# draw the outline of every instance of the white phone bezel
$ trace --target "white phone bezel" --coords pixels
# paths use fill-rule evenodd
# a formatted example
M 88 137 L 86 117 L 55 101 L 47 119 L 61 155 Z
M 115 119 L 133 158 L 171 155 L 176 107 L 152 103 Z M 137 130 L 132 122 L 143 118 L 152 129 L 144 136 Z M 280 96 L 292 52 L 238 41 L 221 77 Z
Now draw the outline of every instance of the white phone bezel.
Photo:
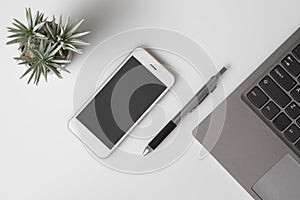
M 68 124 L 69 128 L 78 138 L 82 142 L 93 152 L 100 158 L 107 158 L 116 148 L 140 122 L 154 106 L 168 91 L 172 86 L 174 84 L 175 80 L 174 76 L 143 48 L 136 48 L 114 71 L 95 92 L 86 102 L 76 113 L 71 119 Z M 130 128 L 113 147 L 114 148 L 110 149 L 90 131 L 76 118 L 78 115 L 101 90 L 115 75 L 124 65 L 128 60 L 132 56 L 133 56 L 154 75 L 167 87 L 164 91 L 153 103 L 134 124 Z M 80 136 L 75 133 L 80 133 Z

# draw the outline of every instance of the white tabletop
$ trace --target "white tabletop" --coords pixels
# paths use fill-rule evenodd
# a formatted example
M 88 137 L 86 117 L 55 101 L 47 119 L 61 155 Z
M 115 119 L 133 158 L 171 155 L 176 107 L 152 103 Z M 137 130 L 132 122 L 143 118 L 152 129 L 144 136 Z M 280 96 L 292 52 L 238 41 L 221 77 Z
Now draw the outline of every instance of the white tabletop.
M 86 54 L 94 47 L 93 40 L 102 41 L 113 34 L 135 28 L 148 27 L 158 27 L 170 29 L 180 32 L 190 37 L 202 46 L 218 66 L 230 64 L 231 68 L 224 80 L 226 95 L 230 94 L 251 72 L 287 38 L 299 27 L 300 11 L 300 0 L 275 1 L 271 0 L 260 1 L 232 0 L 196 0 L 192 1 L 180 0 L 123 1 L 99 0 L 53 0 L 49 1 L 27 0 L 20 1 L 11 0 L 2 2 L 0 23 L 1 45 L 1 54 L 2 60 L 0 78 L 1 100 L 0 135 L 0 199 L 11 200 L 54 200 L 71 200 L 126 199 L 237 199 L 252 199 L 238 183 L 210 156 L 200 160 L 198 154 L 201 146 L 195 141 L 181 159 L 165 169 L 149 174 L 135 175 L 118 172 L 104 166 L 95 161 L 80 144 L 76 138 L 71 135 L 66 125 L 73 111 L 73 93 L 76 80 L 84 55 L 75 57 L 70 68 L 72 74 L 65 74 L 64 79 L 60 80 L 52 76 L 47 84 L 41 83 L 38 87 L 26 84 L 26 80 L 17 80 L 24 70 L 24 66 L 18 66 L 12 58 L 18 54 L 15 46 L 5 46 L 7 33 L 5 27 L 10 26 L 13 17 L 24 20 L 24 7 L 30 7 L 34 10 L 39 9 L 49 16 L 62 14 L 69 15 L 75 18 L 85 18 L 86 22 L 82 28 L 89 28 L 92 23 L 94 32 L 92 36 L 88 37 L 92 45 L 85 50 Z M 207 116 L 210 110 L 205 108 L 205 102 L 196 109 L 203 109 L 202 119 Z M 191 126 L 185 131 L 190 133 L 195 126 Z

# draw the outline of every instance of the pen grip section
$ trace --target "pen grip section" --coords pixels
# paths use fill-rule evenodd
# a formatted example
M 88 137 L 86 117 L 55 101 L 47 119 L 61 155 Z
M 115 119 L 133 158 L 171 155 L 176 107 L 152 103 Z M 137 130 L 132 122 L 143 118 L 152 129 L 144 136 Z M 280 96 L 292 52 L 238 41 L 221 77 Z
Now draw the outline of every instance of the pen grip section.
M 149 144 L 149 146 L 154 150 L 168 135 L 178 126 L 172 121 L 170 121 L 154 138 Z

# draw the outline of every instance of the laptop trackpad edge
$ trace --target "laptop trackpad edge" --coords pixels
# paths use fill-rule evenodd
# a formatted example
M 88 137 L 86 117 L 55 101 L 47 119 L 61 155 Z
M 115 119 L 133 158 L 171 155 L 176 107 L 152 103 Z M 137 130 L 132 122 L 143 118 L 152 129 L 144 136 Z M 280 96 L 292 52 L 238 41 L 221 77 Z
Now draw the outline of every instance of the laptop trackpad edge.
M 284 199 L 295 200 L 299 200 L 300 198 L 299 181 L 300 183 L 300 166 L 298 162 L 288 154 L 279 161 L 261 178 L 258 181 L 252 188 L 253 191 L 264 200 L 280 200 Z

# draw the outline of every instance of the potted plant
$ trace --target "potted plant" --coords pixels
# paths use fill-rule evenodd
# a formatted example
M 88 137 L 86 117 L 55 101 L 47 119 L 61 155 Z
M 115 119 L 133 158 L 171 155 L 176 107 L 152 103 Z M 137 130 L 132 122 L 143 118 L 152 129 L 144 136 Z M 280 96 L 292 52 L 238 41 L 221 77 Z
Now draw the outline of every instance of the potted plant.
M 20 79 L 29 74 L 28 84 L 33 80 L 37 86 L 42 75 L 47 82 L 47 76 L 54 73 L 57 77 L 62 78 L 61 71 L 69 72 L 65 67 L 71 62 L 72 54 L 75 53 L 82 53 L 82 49 L 79 47 L 85 46 L 90 44 L 78 39 L 81 37 L 89 34 L 89 31 L 85 32 L 77 32 L 78 27 L 82 24 L 83 20 L 73 22 L 69 17 L 63 25 L 62 17 L 61 15 L 57 23 L 55 17 L 50 21 L 45 18 L 43 13 L 37 11 L 35 17 L 32 16 L 31 10 L 29 7 L 26 11 L 27 26 L 16 19 L 13 20 L 13 27 L 8 27 L 7 30 L 12 34 L 7 37 L 12 39 L 6 44 L 18 44 L 19 46 L 20 56 L 15 58 L 19 63 L 21 65 L 26 65 L 27 69 Z

